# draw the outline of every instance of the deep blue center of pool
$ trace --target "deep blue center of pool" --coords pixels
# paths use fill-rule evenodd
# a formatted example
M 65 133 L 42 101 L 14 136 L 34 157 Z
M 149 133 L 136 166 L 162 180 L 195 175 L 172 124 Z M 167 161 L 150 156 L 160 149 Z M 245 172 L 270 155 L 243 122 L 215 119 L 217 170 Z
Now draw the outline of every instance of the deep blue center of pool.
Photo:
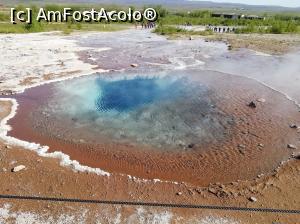
M 134 79 L 126 79 L 114 81 L 105 81 L 101 79 L 97 80 L 98 87 L 101 93 L 96 102 L 97 110 L 101 112 L 109 111 L 113 110 L 119 112 L 127 112 L 138 108 L 142 106 L 150 104 L 156 101 L 162 101 L 174 98 L 180 94 L 181 90 L 182 83 L 179 85 L 178 81 L 173 81 L 169 78 L 161 79 L 163 78 L 144 78 L 138 77 Z

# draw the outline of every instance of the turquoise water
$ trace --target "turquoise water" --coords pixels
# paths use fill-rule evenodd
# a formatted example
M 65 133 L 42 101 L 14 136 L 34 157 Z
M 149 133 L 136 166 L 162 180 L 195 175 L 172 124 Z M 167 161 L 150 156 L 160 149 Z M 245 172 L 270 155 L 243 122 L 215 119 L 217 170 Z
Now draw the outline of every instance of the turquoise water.
M 127 112 L 131 110 L 135 110 L 139 108 L 148 104 L 152 104 L 158 101 L 164 101 L 171 100 L 184 94 L 183 87 L 184 85 L 180 83 L 179 84 L 180 80 L 173 80 L 169 77 L 161 78 L 157 78 L 137 77 L 133 79 L 125 79 L 112 81 L 110 80 L 97 79 L 96 81 L 99 88 L 100 95 L 96 102 L 97 111 L 101 112 L 110 111 L 114 110 L 118 112 Z
M 53 88 L 54 94 L 42 110 L 52 117 L 52 125 L 60 127 L 59 131 L 52 132 L 66 133 L 63 139 L 83 139 L 94 142 L 100 139 L 107 139 L 111 142 L 142 144 L 158 148 L 182 148 L 193 145 L 216 141 L 223 137 L 224 127 L 231 120 L 219 111 L 211 97 L 211 90 L 203 84 L 187 79 L 188 75 L 166 74 L 158 76 L 148 75 L 140 75 L 120 74 L 118 75 L 85 77 L 55 84 Z M 62 129 L 73 130 L 64 132 Z

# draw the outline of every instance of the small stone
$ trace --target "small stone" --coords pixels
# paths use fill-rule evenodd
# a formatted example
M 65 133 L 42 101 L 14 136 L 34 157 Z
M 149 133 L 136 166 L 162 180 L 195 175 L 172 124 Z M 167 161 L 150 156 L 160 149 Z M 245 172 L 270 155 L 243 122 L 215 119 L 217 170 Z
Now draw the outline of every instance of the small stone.
M 293 152 L 291 156 L 291 157 L 296 159 L 300 159 L 300 153 L 295 153 Z
M 240 149 L 246 149 L 246 146 L 242 144 L 239 144 L 238 147 Z
M 180 196 L 184 193 L 180 192 L 177 192 L 176 195 L 178 196 Z
M 292 124 L 291 123 L 290 128 L 294 129 L 298 129 L 298 126 L 296 124 Z
M 217 190 L 213 188 L 209 187 L 211 188 L 208 188 L 208 192 L 213 193 L 211 194 L 216 194 L 217 192 Z
M 192 143 L 188 145 L 188 148 L 194 148 L 195 144 Z
M 295 145 L 289 144 L 286 146 L 290 149 L 297 149 L 297 147 Z
M 131 67 L 135 67 L 134 68 L 139 66 L 137 65 L 139 64 L 131 64 Z
M 81 143 L 85 143 L 85 140 L 84 139 L 80 139 L 79 142 Z
M 257 198 L 253 197 L 251 197 L 248 199 L 252 202 L 257 202 Z
M 260 143 L 259 142 L 258 147 L 263 148 L 264 146 L 264 144 Z
M 7 172 L 7 169 L 6 168 L 2 168 L 3 173 L 4 172 Z
M 26 168 L 24 165 L 20 165 L 15 167 L 12 169 L 12 172 L 18 172 Z
M 8 145 L 6 145 L 5 147 L 6 149 L 10 149 L 12 148 Z
M 191 36 L 190 35 L 189 40 L 193 40 L 193 37 Z
M 256 108 L 257 107 L 255 103 L 256 102 L 251 101 L 253 102 L 251 102 L 247 105 L 252 108 Z
M 264 174 L 260 174 L 256 177 L 259 178 L 260 178 L 264 176 Z
M 265 103 L 267 101 L 263 98 L 261 98 L 257 99 L 258 102 Z
M 228 49 L 230 52 L 233 48 L 232 45 L 228 45 Z

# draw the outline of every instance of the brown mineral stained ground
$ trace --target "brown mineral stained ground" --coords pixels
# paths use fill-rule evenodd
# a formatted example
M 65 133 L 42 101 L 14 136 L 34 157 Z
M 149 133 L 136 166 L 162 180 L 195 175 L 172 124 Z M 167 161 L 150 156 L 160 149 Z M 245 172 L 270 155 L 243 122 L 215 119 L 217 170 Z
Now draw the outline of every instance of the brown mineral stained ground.
M 227 184 L 215 184 L 206 189 L 190 184 L 179 184 L 152 182 L 139 182 L 120 175 L 114 175 L 110 177 L 105 177 L 87 173 L 75 172 L 68 168 L 60 166 L 57 159 L 39 157 L 35 152 L 31 152 L 22 148 L 12 146 L 8 149 L 4 144 L 0 142 L 0 149 L 1 169 L 7 169 L 0 172 L 0 190 L 2 194 L 29 195 L 52 197 L 115 200 L 141 201 L 192 204 L 270 208 L 287 209 L 300 209 L 299 186 L 299 175 L 300 165 L 299 160 L 294 159 L 284 165 L 275 173 L 256 180 Z M 298 222 L 300 216 L 296 214 L 265 213 L 225 211 L 216 211 L 192 209 L 175 209 L 142 207 L 98 205 L 28 201 L 15 201 L 1 198 L 0 205 L 1 218 L 7 223 L 16 223 L 16 220 L 30 220 L 39 223 L 77 222 L 88 223 L 109 223 L 113 220 L 118 220 L 122 223 L 131 222 L 138 223 L 158 221 L 168 223 L 241 223 L 245 224 L 277 222 L 281 223 L 294 224 Z M 10 112 L 11 103 L 1 101 L 0 120 Z M 25 165 L 26 169 L 17 173 L 11 173 L 10 169 L 21 164 Z M 255 204 L 247 199 L 252 196 L 256 197 L 258 200 Z M 181 197 L 176 194 L 182 192 Z
M 253 80 L 219 73 L 205 71 L 193 76 L 194 81 L 200 81 L 209 86 L 217 98 L 222 95 L 222 99 L 217 105 L 224 113 L 233 116 L 235 124 L 229 130 L 230 134 L 227 138 L 219 142 L 214 142 L 179 151 L 163 150 L 156 150 L 150 147 L 142 148 L 146 146 L 111 143 L 99 143 L 95 144 L 81 143 L 75 143 L 69 140 L 61 140 L 51 135 L 46 135 L 47 131 L 33 129 L 33 122 L 29 117 L 33 110 L 41 100 L 39 93 L 47 94 L 47 88 L 32 89 L 16 97 L 20 104 L 17 115 L 9 122 L 13 128 L 9 135 L 31 142 L 36 142 L 50 146 L 50 151 L 62 151 L 81 164 L 99 168 L 112 173 L 120 173 L 148 179 L 159 179 L 177 182 L 185 182 L 203 186 L 218 182 L 227 183 L 238 180 L 247 180 L 256 178 L 259 174 L 272 172 L 283 161 L 289 158 L 293 151 L 287 148 L 287 143 L 297 143 L 297 132 L 289 127 L 289 123 L 299 123 L 300 119 L 297 106 L 281 94 Z M 257 108 L 251 108 L 246 104 L 255 100 Z M 51 129 L 53 124 L 45 122 L 44 130 Z M 259 98 L 267 99 L 264 103 L 256 102 Z M 40 119 L 38 114 L 34 119 Z
M 1 194 L 30 195 L 92 199 L 169 202 L 173 203 L 213 205 L 287 209 L 300 209 L 300 177 L 300 162 L 299 157 L 292 159 L 275 172 L 257 179 L 226 184 L 211 184 L 207 189 L 188 183 L 173 184 L 167 183 L 138 181 L 116 174 L 109 177 L 104 177 L 89 173 L 75 172 L 67 167 L 62 167 L 57 159 L 43 158 L 32 152 L 20 147 L 12 146 L 8 147 L 6 142 L 0 141 L 0 188 Z M 0 199 L 0 222 L 7 223 L 60 223 L 64 222 L 75 223 L 152 223 L 156 222 L 167 223 L 231 223 L 247 224 L 260 223 L 279 223 L 292 224 L 299 223 L 299 214 L 291 214 L 230 211 L 176 209 L 122 206 L 117 206 L 27 201 Z M 259 112 L 272 113 L 279 115 L 271 118 L 271 122 L 284 126 L 271 125 L 273 129 L 268 129 L 267 135 L 274 132 L 274 136 L 282 134 L 278 139 L 278 143 L 269 139 L 262 139 L 266 150 L 273 145 L 279 147 L 279 142 L 282 150 L 288 150 L 285 143 L 300 144 L 292 137 L 297 130 L 292 133 L 288 126 L 292 123 L 296 122 L 298 117 L 294 110 L 288 113 L 293 105 L 280 94 L 255 84 L 256 89 L 251 89 L 251 93 L 247 94 L 248 88 L 233 86 L 243 92 L 244 96 L 238 110 L 245 116 L 244 120 L 254 122 L 253 117 L 261 118 L 255 113 Z M 25 51 L 24 44 L 38 47 L 42 44 L 32 41 L 36 37 L 45 41 L 46 50 L 39 50 L 33 54 L 38 58 L 46 52 L 49 46 L 50 35 L 45 36 L 26 34 L 27 40 L 24 35 L 18 36 L 19 40 L 12 41 L 13 45 L 17 42 L 21 42 L 16 51 L 9 51 L 4 47 L 4 54 L 13 53 L 13 58 Z M 291 79 L 285 67 L 281 67 L 278 85 L 284 84 L 284 88 L 276 88 L 292 96 L 291 86 L 295 87 L 296 93 L 298 88 L 297 76 Z M 10 113 L 11 103 L 0 101 L 0 120 Z M 265 103 L 257 103 L 258 107 L 254 111 L 244 105 L 253 100 L 253 96 L 266 99 Z M 12 69 L 8 66 L 7 74 L 4 67 L 3 79 L 14 78 L 14 72 L 17 77 L 22 73 L 17 69 Z M 26 166 L 25 170 L 15 173 L 9 172 L 12 168 L 21 164 Z M 255 124 L 251 122 L 250 137 L 257 133 Z M 273 49 L 274 42 L 263 40 L 262 43 Z M 30 72 L 21 64 L 20 69 L 30 74 L 36 74 L 36 70 Z M 277 42 L 276 47 L 287 50 L 282 42 Z M 248 168 L 247 163 L 240 160 L 242 169 Z M 267 75 L 262 71 L 256 75 L 263 78 Z M 275 35 L 281 38 L 286 41 L 288 35 Z M 227 105 L 228 111 L 235 111 L 235 107 Z M 129 52 L 143 52 L 144 50 L 126 51 L 126 59 Z M 258 199 L 255 203 L 249 201 L 250 196 Z M 240 103 L 236 98 L 232 96 L 231 101 Z M 96 34 L 96 40 L 101 38 L 103 34 Z M 17 125 L 23 125 L 24 119 L 18 118 L 21 122 Z M 56 44 L 51 44 L 51 48 L 60 47 Z M 159 55 L 166 51 L 155 50 Z M 35 69 L 39 63 L 31 63 Z M 4 81 L 1 87 L 6 86 L 8 82 Z M 260 119 L 256 124 L 265 124 Z M 229 82 L 227 91 L 233 92 L 228 88 L 232 86 Z M 59 43 L 65 44 L 59 36 Z M 253 48 L 261 51 L 261 46 Z M 264 135 L 264 131 L 258 131 L 260 135 Z M 57 149 L 62 149 L 61 145 L 57 145 Z M 11 47 L 6 42 L 3 46 Z M 271 72 L 269 80 L 273 80 Z M 10 89 L 17 86 L 9 85 Z M 259 36 L 265 39 L 265 34 Z M 134 37 L 135 35 L 130 32 L 130 36 Z M 35 136 L 37 140 L 42 136 Z M 260 157 L 257 162 L 264 159 Z M 162 45 L 158 44 L 159 50 Z M 189 48 L 188 54 L 192 53 Z M 104 38 L 114 40 L 115 38 Z M 187 43 L 194 43 L 192 40 Z M 171 44 L 171 49 L 175 49 Z M 48 62 L 50 57 L 46 57 Z M 122 57 L 119 61 L 124 61 Z M 244 158 L 248 158 L 246 153 Z M 179 197 L 178 192 L 182 193 Z M 70 49 L 67 44 L 66 48 Z M 271 82 L 270 86 L 275 83 Z M 51 141 L 58 144 L 59 142 Z

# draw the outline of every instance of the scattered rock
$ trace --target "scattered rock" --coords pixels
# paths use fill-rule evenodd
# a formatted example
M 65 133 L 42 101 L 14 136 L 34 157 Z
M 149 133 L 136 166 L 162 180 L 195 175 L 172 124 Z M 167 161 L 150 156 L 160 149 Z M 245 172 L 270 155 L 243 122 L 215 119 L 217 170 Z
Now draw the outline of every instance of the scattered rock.
M 188 191 L 189 195 L 193 196 L 195 194 L 190 188 Z
M 257 178 L 260 178 L 264 176 L 264 174 L 261 174 L 257 175 Z
M 232 45 L 228 45 L 228 49 L 230 52 L 233 48 Z
M 13 165 L 17 163 L 18 162 L 14 160 L 12 161 L 8 164 Z
M 5 147 L 6 149 L 10 149 L 12 148 L 8 145 L 6 145 Z
M 2 90 L 4 91 L 0 91 L 0 95 L 2 95 L 6 96 L 15 94 L 15 92 L 11 90 Z
M 255 102 L 251 101 L 253 102 L 251 102 L 247 105 L 252 108 L 256 108 L 257 107 Z
M 212 193 L 213 194 L 217 194 L 217 190 L 213 188 L 209 187 L 211 188 L 208 188 L 208 192 Z
M 180 192 L 177 192 L 176 195 L 178 196 L 180 196 L 184 193 Z
M 240 144 L 239 143 L 238 148 L 242 149 L 246 149 L 246 146 L 242 144 Z
M 260 98 L 256 100 L 261 103 L 265 103 L 267 101 L 263 98 Z
M 194 148 L 195 144 L 192 143 L 188 145 L 188 148 Z
M 298 125 L 294 124 L 292 124 L 291 123 L 290 128 L 294 129 L 298 129 Z
M 246 146 L 242 144 L 240 144 L 239 146 L 238 144 L 239 152 L 244 155 L 245 153 Z
M 131 67 L 136 68 L 134 67 L 138 67 L 138 64 L 131 64 Z
M 26 168 L 24 165 L 20 165 L 15 167 L 12 169 L 12 172 L 18 172 Z
M 191 36 L 190 35 L 189 40 L 193 40 L 193 37 Z
M 7 172 L 7 169 L 6 168 L 2 168 L 3 173 L 4 172 Z
M 240 154 L 245 155 L 245 151 L 240 149 L 240 151 L 239 149 Z
M 300 153 L 298 154 L 293 153 L 292 156 L 292 158 L 299 160 L 300 160 Z
M 256 198 L 252 196 L 253 197 L 251 197 L 248 199 L 252 202 L 257 202 L 257 198 Z
M 260 143 L 259 142 L 258 147 L 263 148 L 264 146 L 264 144 Z
M 297 149 L 297 147 L 295 145 L 289 144 L 286 146 L 290 149 Z

